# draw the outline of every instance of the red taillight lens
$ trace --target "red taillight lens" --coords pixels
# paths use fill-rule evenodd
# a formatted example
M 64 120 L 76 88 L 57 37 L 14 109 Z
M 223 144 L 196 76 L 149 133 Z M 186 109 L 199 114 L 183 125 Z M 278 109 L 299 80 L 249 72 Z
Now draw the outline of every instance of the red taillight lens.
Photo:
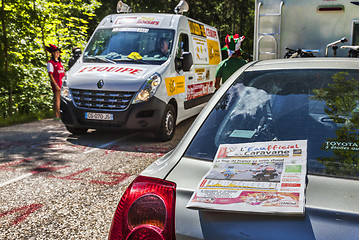
M 159 232 L 153 229 L 146 227 L 148 228 L 140 228 L 137 230 L 133 231 L 127 239 L 128 240 L 164 240 L 164 239 Z
M 143 239 L 160 240 L 175 240 L 174 214 L 175 212 L 175 193 L 176 187 L 175 183 L 167 181 L 161 179 L 139 176 L 132 182 L 123 195 L 119 203 L 114 216 L 109 237 L 110 240 L 139 240 Z
M 135 227 L 143 225 L 150 225 L 158 227 L 163 230 L 165 224 L 166 218 L 166 208 L 165 204 L 161 198 L 156 195 L 150 194 L 149 195 L 145 195 L 135 200 L 131 206 L 128 212 L 128 221 L 130 228 L 134 229 Z

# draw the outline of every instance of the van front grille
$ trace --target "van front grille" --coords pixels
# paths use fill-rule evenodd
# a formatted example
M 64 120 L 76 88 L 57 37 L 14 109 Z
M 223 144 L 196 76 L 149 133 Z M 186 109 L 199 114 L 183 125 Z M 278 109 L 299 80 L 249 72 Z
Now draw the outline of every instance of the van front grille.
M 98 109 L 115 110 L 126 110 L 130 104 L 130 103 L 135 92 L 111 91 L 88 90 L 74 89 L 70 89 L 76 106 L 84 108 Z

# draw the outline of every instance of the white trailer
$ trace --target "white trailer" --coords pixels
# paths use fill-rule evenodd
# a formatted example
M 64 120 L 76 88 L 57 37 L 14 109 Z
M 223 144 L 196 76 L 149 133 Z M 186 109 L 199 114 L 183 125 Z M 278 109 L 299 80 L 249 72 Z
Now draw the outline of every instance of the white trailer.
M 327 44 L 334 43 L 339 46 L 336 52 L 336 56 L 343 57 L 348 55 L 348 48 L 339 48 L 344 45 L 359 46 L 359 1 L 343 0 L 255 0 L 254 48 L 253 55 L 255 60 L 259 60 L 283 58 L 286 52 L 286 48 L 295 49 L 303 49 L 313 51 L 315 56 L 326 56 L 326 51 L 328 56 L 333 56 L 335 51 Z M 344 37 L 348 40 L 344 43 L 335 43 Z

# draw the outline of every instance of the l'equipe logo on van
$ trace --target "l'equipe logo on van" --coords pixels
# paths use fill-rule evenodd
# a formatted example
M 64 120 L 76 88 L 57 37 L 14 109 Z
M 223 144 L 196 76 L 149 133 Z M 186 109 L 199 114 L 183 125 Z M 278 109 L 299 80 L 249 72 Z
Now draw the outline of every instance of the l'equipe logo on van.
M 98 72 L 110 72 L 126 74 L 133 75 L 137 75 L 142 73 L 143 71 L 143 69 L 136 68 L 120 67 L 113 67 L 95 66 L 87 66 L 82 68 L 77 72 L 79 73 Z

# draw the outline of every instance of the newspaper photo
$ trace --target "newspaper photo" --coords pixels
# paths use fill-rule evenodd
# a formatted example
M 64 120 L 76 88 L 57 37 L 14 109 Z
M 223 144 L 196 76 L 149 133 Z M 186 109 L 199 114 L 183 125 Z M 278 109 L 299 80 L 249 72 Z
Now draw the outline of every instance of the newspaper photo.
M 238 144 L 223 144 L 219 146 L 211 168 L 198 185 L 186 208 L 202 209 L 224 211 L 278 214 L 293 214 L 300 215 L 304 214 L 306 178 L 307 152 L 307 140 L 297 140 L 295 141 L 283 141 L 261 142 Z

